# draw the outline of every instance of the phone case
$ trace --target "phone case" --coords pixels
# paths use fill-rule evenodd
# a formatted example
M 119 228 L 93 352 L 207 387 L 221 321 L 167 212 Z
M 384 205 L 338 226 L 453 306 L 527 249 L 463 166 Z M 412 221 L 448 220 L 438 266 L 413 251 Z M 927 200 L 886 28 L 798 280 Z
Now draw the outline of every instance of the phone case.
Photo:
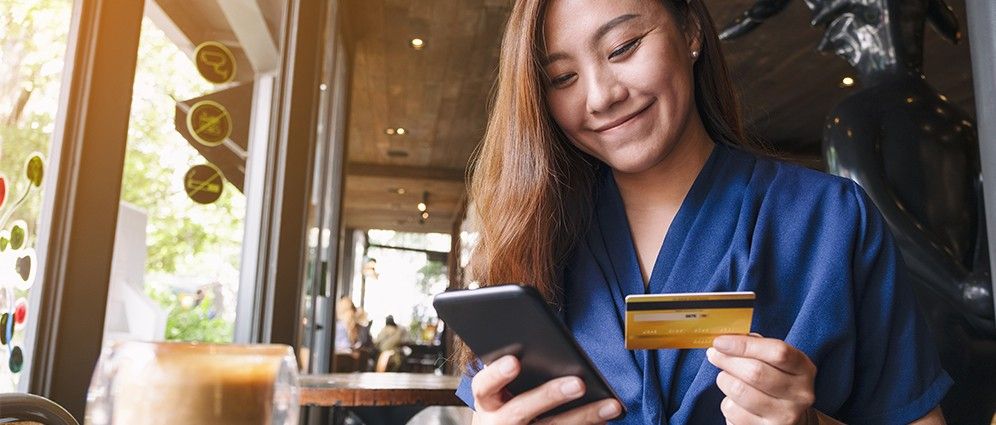
M 449 291 L 436 296 L 433 305 L 445 325 L 454 331 L 486 365 L 507 354 L 517 356 L 521 364 L 521 374 L 506 388 L 513 394 L 520 394 L 553 379 L 566 376 L 577 376 L 584 381 L 586 388 L 585 395 L 548 412 L 540 417 L 551 416 L 599 400 L 618 397 L 573 337 L 570 331 L 549 308 L 534 288 L 522 285 L 503 285 L 471 290 Z

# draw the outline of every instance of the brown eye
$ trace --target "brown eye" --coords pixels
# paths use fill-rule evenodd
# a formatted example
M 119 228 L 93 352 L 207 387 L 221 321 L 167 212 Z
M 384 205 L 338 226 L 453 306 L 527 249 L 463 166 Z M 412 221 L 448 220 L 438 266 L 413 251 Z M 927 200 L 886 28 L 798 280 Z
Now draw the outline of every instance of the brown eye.
M 551 86 L 556 87 L 562 87 L 566 85 L 571 82 L 574 78 L 575 74 L 565 74 L 555 78 L 550 81 Z
M 630 41 L 615 50 L 609 55 L 609 60 L 626 54 L 630 52 L 636 48 L 640 44 L 642 37 Z

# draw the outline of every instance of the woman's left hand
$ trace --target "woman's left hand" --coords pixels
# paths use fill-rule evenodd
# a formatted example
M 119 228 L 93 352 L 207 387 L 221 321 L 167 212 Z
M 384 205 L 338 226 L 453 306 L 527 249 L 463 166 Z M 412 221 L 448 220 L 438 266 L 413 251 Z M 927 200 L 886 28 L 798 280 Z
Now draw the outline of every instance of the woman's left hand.
M 754 336 L 727 335 L 716 338 L 706 353 L 709 361 L 721 370 L 716 379 L 718 387 L 726 396 L 720 406 L 728 424 L 777 424 L 792 425 L 805 424 L 811 407 L 815 401 L 814 386 L 816 367 L 805 354 L 781 340 Z

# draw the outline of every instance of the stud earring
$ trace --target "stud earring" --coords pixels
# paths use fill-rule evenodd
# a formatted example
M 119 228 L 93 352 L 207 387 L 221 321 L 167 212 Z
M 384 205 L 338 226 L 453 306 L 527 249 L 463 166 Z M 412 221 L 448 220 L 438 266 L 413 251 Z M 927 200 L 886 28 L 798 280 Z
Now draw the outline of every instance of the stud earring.
M 691 54 L 691 58 L 694 59 L 698 59 L 700 52 L 698 51 L 692 51 Z

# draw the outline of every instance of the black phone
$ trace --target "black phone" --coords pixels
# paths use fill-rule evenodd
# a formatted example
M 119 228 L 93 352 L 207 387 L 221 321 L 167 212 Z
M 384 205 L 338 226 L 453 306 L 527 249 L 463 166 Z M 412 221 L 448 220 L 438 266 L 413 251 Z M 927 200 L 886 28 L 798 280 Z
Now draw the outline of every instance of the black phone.
M 570 331 L 554 313 L 534 288 L 523 285 L 501 285 L 476 289 L 444 292 L 435 297 L 433 306 L 445 325 L 454 331 L 484 363 L 488 364 L 506 355 L 514 355 L 519 359 L 521 366 L 520 374 L 505 388 L 514 395 L 530 390 L 553 379 L 568 376 L 577 376 L 585 383 L 586 391 L 583 396 L 545 413 L 541 417 L 555 415 L 589 403 L 608 398 L 620 399 L 576 341 Z M 619 417 L 625 416 L 625 406 L 620 402 L 623 409 Z

